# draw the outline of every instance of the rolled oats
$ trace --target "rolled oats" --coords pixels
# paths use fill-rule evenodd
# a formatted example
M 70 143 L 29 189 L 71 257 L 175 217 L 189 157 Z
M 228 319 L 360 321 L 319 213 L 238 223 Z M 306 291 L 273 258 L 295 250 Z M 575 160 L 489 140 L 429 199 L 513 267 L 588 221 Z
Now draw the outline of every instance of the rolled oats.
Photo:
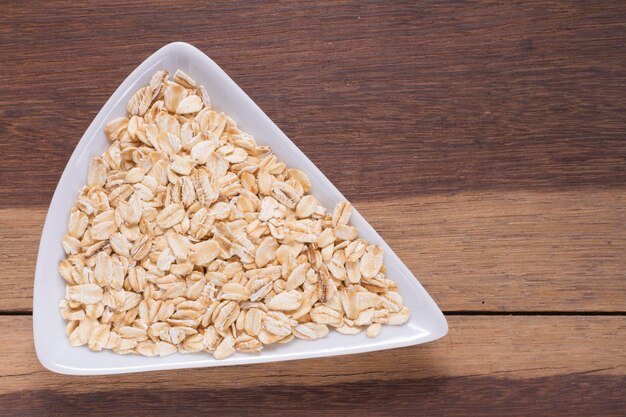
M 289 342 L 295 338 L 313 340 L 327 336 L 330 327 L 343 334 L 356 334 L 364 330 L 368 337 L 378 336 L 382 324 L 399 325 L 407 321 L 410 313 L 393 282 L 384 276 L 383 249 L 358 238 L 358 230 L 349 224 L 352 205 L 341 201 L 330 214 L 310 192 L 311 182 L 305 172 L 280 163 L 267 146 L 258 146 L 253 137 L 240 130 L 233 119 L 212 109 L 207 90 L 179 69 L 170 81 L 168 71 L 159 71 L 129 99 L 126 116 L 110 120 L 103 129 L 111 143 L 106 153 L 91 160 L 85 184 L 68 219 L 68 233 L 61 241 L 67 257 L 59 263 L 59 273 L 66 282 L 66 297 L 59 305 L 71 346 L 86 345 L 94 351 L 109 349 L 116 353 L 155 356 L 204 351 L 213 353 L 215 359 L 224 359 L 236 352 L 251 353 L 262 351 L 264 345 Z

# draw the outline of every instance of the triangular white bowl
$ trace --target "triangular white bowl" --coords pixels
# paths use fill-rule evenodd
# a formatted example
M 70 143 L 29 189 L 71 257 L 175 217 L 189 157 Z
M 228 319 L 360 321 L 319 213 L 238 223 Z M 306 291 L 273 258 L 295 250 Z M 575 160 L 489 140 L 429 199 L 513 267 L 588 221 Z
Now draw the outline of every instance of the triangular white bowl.
M 41 238 L 35 276 L 33 315 L 34 338 L 37 355 L 42 365 L 52 371 L 65 374 L 88 375 L 121 373 L 156 370 L 248 364 L 359 353 L 414 345 L 438 339 L 447 333 L 447 323 L 441 311 L 415 277 L 362 216 L 355 209 L 350 222 L 358 228 L 363 238 L 384 248 L 387 276 L 396 282 L 406 305 L 411 309 L 410 320 L 403 326 L 384 326 L 378 338 L 368 339 L 363 332 L 355 336 L 343 335 L 332 330 L 327 337 L 314 341 L 295 340 L 290 343 L 268 346 L 258 354 L 236 354 L 222 361 L 215 360 L 208 353 L 176 354 L 161 358 L 132 355 L 118 355 L 109 351 L 93 352 L 86 347 L 71 347 L 65 334 L 65 323 L 59 312 L 58 305 L 65 293 L 65 283 L 56 270 L 58 263 L 64 256 L 60 240 L 66 233 L 68 217 L 78 192 L 85 182 L 89 162 L 92 157 L 103 153 L 109 144 L 103 132 L 106 121 L 126 114 L 125 105 L 134 91 L 147 84 L 152 74 L 159 69 L 167 69 L 172 73 L 179 67 L 207 88 L 215 108 L 232 116 L 243 130 L 253 135 L 260 144 L 270 145 L 278 158 L 289 166 L 301 169 L 309 175 L 312 183 L 312 193 L 328 208 L 346 199 L 323 174 L 220 67 L 202 52 L 189 44 L 176 42 L 159 49 L 128 76 L 103 107 L 80 140 L 64 171 L 51 202 Z

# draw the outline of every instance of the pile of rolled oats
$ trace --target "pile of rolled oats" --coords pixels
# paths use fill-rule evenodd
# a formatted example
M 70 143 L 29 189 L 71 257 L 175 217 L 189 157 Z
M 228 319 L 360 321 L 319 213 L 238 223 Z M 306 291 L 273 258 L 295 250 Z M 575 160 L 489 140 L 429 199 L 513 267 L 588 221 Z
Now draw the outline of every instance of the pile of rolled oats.
M 400 325 L 410 317 L 394 282 L 384 276 L 382 248 L 358 238 L 358 230 L 348 224 L 352 209 L 350 203 L 339 203 L 330 215 L 309 192 L 311 185 L 306 173 L 280 163 L 267 146 L 260 146 L 229 117 L 213 110 L 206 90 L 179 69 L 170 81 L 167 71 L 156 72 L 148 85 L 136 92 L 127 105 L 128 117 L 115 118 L 104 127 L 111 144 L 105 153 L 91 161 L 86 182 L 70 215 L 68 231 L 62 242 L 67 257 L 59 264 L 59 272 L 67 282 L 66 297 L 60 304 L 61 314 L 68 322 L 66 330 L 72 347 L 86 344 L 93 350 L 110 349 L 119 354 L 136 353 L 149 356 L 202 351 L 212 352 L 216 359 L 223 359 L 236 352 L 258 352 L 267 344 L 290 342 L 295 337 L 311 341 L 325 336 L 331 327 L 343 334 L 356 334 L 365 329 L 367 336 L 376 337 L 383 324 Z

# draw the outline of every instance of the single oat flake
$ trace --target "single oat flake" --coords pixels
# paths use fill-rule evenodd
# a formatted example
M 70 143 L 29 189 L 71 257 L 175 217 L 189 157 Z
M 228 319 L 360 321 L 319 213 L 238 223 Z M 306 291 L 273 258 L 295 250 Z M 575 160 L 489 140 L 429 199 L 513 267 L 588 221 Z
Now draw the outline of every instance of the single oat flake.
M 222 360 L 237 352 L 255 354 L 269 344 L 323 338 L 333 329 L 347 336 L 363 332 L 369 337 L 377 337 L 383 324 L 402 325 L 410 317 L 395 283 L 384 275 L 383 249 L 360 238 L 358 230 L 349 224 L 352 205 L 342 201 L 329 213 L 309 191 L 312 185 L 306 173 L 281 163 L 267 146 L 258 146 L 253 137 L 239 129 L 234 119 L 213 109 L 207 90 L 180 69 L 171 78 L 167 71 L 157 71 L 146 86 L 139 89 L 127 103 L 128 116 L 110 120 L 104 130 L 111 143 L 106 153 L 91 160 L 85 184 L 69 216 L 68 232 L 61 242 L 67 257 L 59 263 L 59 272 L 66 282 L 66 297 L 60 304 L 61 315 L 67 322 L 66 330 L 71 346 L 86 345 L 95 352 L 106 348 L 116 353 L 155 356 L 205 351 Z

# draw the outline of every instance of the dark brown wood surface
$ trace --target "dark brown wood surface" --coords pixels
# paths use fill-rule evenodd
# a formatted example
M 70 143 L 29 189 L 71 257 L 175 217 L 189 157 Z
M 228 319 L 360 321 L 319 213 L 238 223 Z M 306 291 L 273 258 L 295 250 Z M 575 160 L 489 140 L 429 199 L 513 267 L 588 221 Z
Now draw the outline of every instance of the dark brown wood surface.
M 0 328 L 0 415 L 195 415 L 202 413 L 233 415 L 624 415 L 626 391 L 626 62 L 626 3 L 618 1 L 442 2 L 433 1 L 327 2 L 49 2 L 9 1 L 0 5 Z M 212 57 L 230 75 L 349 198 L 396 251 L 448 315 L 451 333 L 444 339 L 428 345 L 362 355 L 265 365 L 89 378 L 59 376 L 42 369 L 33 353 L 31 324 L 33 271 L 41 228 L 55 185 L 78 140 L 109 95 L 139 63 L 161 46 L 175 40 L 189 41 Z

